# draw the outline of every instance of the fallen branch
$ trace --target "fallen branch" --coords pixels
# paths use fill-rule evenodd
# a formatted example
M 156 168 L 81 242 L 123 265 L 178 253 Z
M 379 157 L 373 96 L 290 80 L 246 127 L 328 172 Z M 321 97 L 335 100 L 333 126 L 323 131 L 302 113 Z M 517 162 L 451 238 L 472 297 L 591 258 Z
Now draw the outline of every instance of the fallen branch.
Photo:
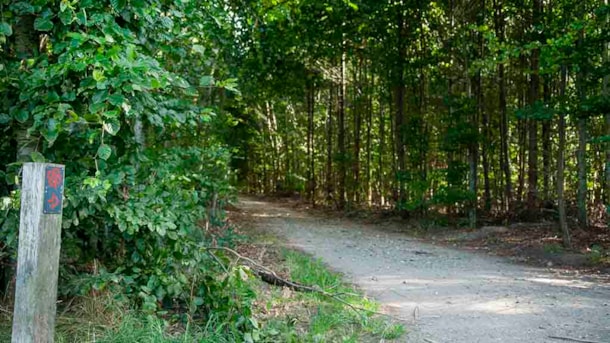
M 575 342 L 584 343 L 604 343 L 602 342 L 589 340 L 585 340 L 581 339 L 568 337 L 562 336 L 548 336 L 549 338 L 559 340 Z
M 320 291 L 320 289 L 299 284 L 292 281 L 281 278 L 275 274 L 263 271 L 256 271 L 255 269 L 255 273 L 260 277 L 262 281 L 272 285 L 282 287 L 286 287 L 295 291 L 304 292 L 316 292 Z
M 388 317 L 400 321 L 406 321 L 405 319 L 381 312 L 376 311 L 353 305 L 340 297 L 340 295 L 346 295 L 346 293 L 330 293 L 318 287 L 314 287 L 300 284 L 280 277 L 272 270 L 265 266 L 260 264 L 249 258 L 240 254 L 235 250 L 225 247 L 206 247 L 207 250 L 218 250 L 228 252 L 235 256 L 238 262 L 242 260 L 247 262 L 249 266 L 262 281 L 277 286 L 287 287 L 296 291 L 303 292 L 316 293 L 334 300 L 348 307 L 357 313 L 362 312 Z M 214 259 L 217 263 L 221 263 L 218 259 Z

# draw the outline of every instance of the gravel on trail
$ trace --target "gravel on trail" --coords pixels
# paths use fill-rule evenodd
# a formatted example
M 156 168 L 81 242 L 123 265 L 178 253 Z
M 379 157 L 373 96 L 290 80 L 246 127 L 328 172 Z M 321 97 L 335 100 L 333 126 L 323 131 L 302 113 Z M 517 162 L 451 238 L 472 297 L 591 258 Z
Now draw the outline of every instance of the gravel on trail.
M 405 342 L 444 343 L 531 342 L 572 342 L 610 342 L 610 285 L 586 275 L 567 276 L 555 271 L 513 264 L 500 258 L 427 244 L 409 236 L 343 218 L 320 217 L 303 211 L 252 198 L 241 198 L 237 205 L 258 229 L 281 237 L 291 246 L 319 258 L 334 270 L 343 273 L 348 281 L 359 287 L 369 296 L 380 302 L 387 313 L 404 320 L 409 333 L 400 339 Z

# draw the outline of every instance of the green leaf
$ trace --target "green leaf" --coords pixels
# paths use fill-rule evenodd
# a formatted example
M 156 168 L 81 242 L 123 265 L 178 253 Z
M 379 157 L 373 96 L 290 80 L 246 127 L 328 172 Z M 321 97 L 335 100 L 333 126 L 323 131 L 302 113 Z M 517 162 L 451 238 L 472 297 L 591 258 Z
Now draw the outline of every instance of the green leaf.
M 202 306 L 204 303 L 204 299 L 201 297 L 195 297 L 193 301 L 193 303 L 197 306 Z
M 37 162 L 41 163 L 45 162 L 45 157 L 39 152 L 35 151 L 30 154 L 30 157 L 33 162 Z
M 114 93 L 116 94 L 111 95 L 108 99 L 111 104 L 115 106 L 119 106 L 123 104 L 125 100 L 124 96 L 120 94 Z
M 205 47 L 202 46 L 202 45 L 195 44 L 192 48 L 193 52 L 203 55 L 204 55 L 205 51 Z
M 199 85 L 202 87 L 206 87 L 213 86 L 215 82 L 214 77 L 212 76 L 207 75 L 200 78 Z
M 92 100 L 93 104 L 98 104 L 104 102 L 108 97 L 108 92 L 104 90 L 96 92 L 92 97 Z
M 75 13 L 70 9 L 66 9 L 68 10 L 61 10 L 61 11 L 58 16 L 61 21 L 63 25 L 67 26 L 71 24 L 75 19 Z M 62 3 L 63 5 L 63 0 Z
M 103 160 L 106 160 L 111 156 L 112 150 L 109 145 L 103 144 L 101 145 L 100 145 L 97 151 L 97 156 Z
M 59 124 L 56 119 L 51 118 L 47 120 L 46 124 L 46 128 L 41 130 L 41 133 L 46 140 L 51 144 L 55 143 L 54 142 L 57 138 L 59 134 Z
M 12 34 L 12 28 L 9 23 L 4 22 L 0 22 L 0 34 L 2 34 L 6 36 L 11 36 Z
M 29 117 L 29 113 L 28 111 L 24 109 L 21 109 L 17 111 L 15 115 L 15 118 L 18 122 L 23 123 L 27 121 Z
M 120 122 L 117 120 L 112 120 L 104 122 L 103 127 L 103 129 L 111 135 L 116 135 L 120 129 Z
M 97 69 L 93 71 L 93 75 L 92 75 L 94 80 L 98 82 L 99 82 L 105 79 L 104 72 L 101 70 Z
M 37 18 L 34 23 L 34 28 L 39 31 L 50 31 L 53 27 L 54 26 L 50 18 Z
M 4 113 L 0 113 L 0 125 L 2 125 L 6 124 L 10 122 L 11 118 L 10 116 Z
M 123 10 L 126 4 L 126 0 L 110 0 L 111 4 L 115 11 L 119 12 Z

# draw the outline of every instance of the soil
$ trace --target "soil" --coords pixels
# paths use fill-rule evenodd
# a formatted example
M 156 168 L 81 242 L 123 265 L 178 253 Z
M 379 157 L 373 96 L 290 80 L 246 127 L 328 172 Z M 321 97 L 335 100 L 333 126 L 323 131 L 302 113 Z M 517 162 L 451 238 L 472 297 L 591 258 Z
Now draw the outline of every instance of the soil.
M 491 249 L 481 243 L 493 236 L 510 235 L 510 229 L 489 229 L 490 235 L 469 236 L 470 232 L 457 232 L 467 235 L 466 240 L 447 235 L 424 239 L 414 237 L 403 232 L 403 223 L 388 221 L 371 223 L 294 208 L 287 203 L 270 202 L 254 198 L 242 198 L 237 205 L 252 227 L 283 238 L 288 246 L 300 249 L 321 259 L 333 269 L 344 274 L 347 280 L 357 285 L 369 296 L 379 301 L 386 312 L 402 319 L 411 331 L 402 340 L 406 342 L 560 342 L 562 337 L 594 342 L 610 342 L 610 285 L 606 274 L 578 268 L 548 268 L 548 262 L 536 263 L 543 266 L 518 264 L 506 258 L 490 255 Z M 543 261 L 549 253 L 548 248 L 544 252 Z

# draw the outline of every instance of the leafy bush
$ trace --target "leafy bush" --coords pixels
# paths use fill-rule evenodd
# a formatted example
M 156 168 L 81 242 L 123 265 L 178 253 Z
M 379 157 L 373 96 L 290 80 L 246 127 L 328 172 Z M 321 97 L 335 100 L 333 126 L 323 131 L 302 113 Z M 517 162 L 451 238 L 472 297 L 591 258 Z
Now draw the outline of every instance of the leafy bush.
M 255 295 L 249 285 L 250 271 L 239 267 L 224 268 L 217 262 L 226 260 L 221 253 L 208 251 L 207 246 L 232 242 L 211 237 L 202 223 L 223 225 L 222 207 L 232 196 L 230 160 L 231 154 L 214 130 L 230 124 L 215 118 L 223 109 L 225 92 L 239 93 L 226 69 L 210 64 L 209 48 L 218 45 L 206 30 L 222 32 L 219 19 L 210 16 L 213 4 L 200 4 L 180 1 L 33 1 L 14 2 L 4 7 L 0 33 L 0 88 L 6 96 L 0 102 L 0 157 L 0 257 L 5 273 L 14 265 L 19 215 L 19 175 L 22 163 L 52 161 L 66 165 L 65 198 L 63 213 L 61 291 L 64 296 L 95 293 L 118 286 L 132 302 L 148 313 L 171 313 L 180 317 L 216 319 L 225 323 L 228 331 L 251 332 L 257 327 L 249 310 Z M 214 84 L 200 82 L 202 75 L 211 75 Z M 211 93 L 224 95 L 215 101 Z

